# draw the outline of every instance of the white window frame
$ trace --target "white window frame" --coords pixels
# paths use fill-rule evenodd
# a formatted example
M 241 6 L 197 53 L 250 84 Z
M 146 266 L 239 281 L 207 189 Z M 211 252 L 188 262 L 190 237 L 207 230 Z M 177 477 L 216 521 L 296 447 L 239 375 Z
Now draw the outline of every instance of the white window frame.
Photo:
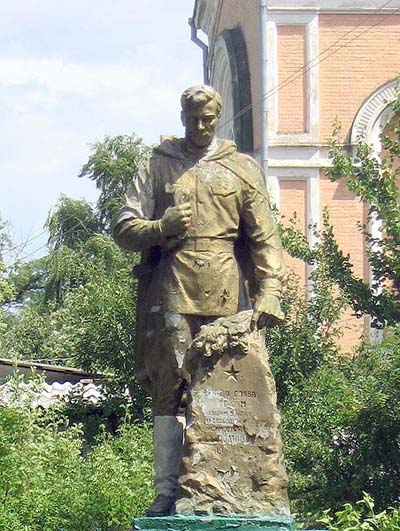
M 267 93 L 272 95 L 268 97 L 268 123 L 269 141 L 271 145 L 280 143 L 291 144 L 296 144 L 318 142 L 319 138 L 319 75 L 318 56 L 319 50 L 318 13 L 291 12 L 287 13 L 277 12 L 268 13 L 267 32 L 269 58 L 267 69 Z M 298 26 L 306 26 L 306 62 L 309 66 L 306 72 L 306 95 L 307 115 L 306 126 L 307 132 L 293 133 L 278 133 L 279 121 L 279 85 L 285 80 L 279 80 L 278 39 L 278 26 Z

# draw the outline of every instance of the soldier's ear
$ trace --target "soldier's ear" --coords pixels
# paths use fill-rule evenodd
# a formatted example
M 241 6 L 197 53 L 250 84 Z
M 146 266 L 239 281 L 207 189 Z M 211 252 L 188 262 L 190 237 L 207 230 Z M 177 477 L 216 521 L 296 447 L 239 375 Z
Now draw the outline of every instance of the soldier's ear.
M 181 121 L 183 126 L 186 127 L 186 116 L 183 110 L 181 112 Z

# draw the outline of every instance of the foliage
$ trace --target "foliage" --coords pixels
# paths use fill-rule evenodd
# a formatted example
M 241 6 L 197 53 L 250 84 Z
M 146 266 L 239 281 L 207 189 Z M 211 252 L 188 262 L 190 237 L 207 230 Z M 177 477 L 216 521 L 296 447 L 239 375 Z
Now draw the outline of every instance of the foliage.
M 49 232 L 49 244 L 52 249 L 59 249 L 63 246 L 74 249 L 84 242 L 93 234 L 99 231 L 99 222 L 91 206 L 84 200 L 76 200 L 62 194 L 59 199 L 53 212 L 49 214 L 45 225 Z
M 373 495 L 379 507 L 398 502 L 398 486 L 400 482 L 400 403 L 394 397 L 400 396 L 400 328 L 398 326 L 391 330 L 390 336 L 378 347 L 367 346 L 352 366 L 350 376 L 353 388 L 362 390 L 362 401 L 359 408 L 349 416 L 347 432 L 352 436 L 343 443 L 342 455 L 345 460 L 345 465 L 351 467 L 350 474 L 353 487 L 361 497 L 361 491 L 366 490 Z
M 64 246 L 48 254 L 47 288 L 48 292 L 43 303 L 28 304 L 20 310 L 16 316 L 9 316 L 6 329 L 0 336 L 0 346 L 7 356 L 61 363 L 79 367 L 89 372 L 102 372 L 112 376 L 112 388 L 115 396 L 122 396 L 127 384 L 129 389 L 134 412 L 139 419 L 146 415 L 148 400 L 133 376 L 133 349 L 135 333 L 136 284 L 130 272 L 135 258 L 120 250 L 109 236 L 94 235 L 75 250 Z
M 320 518 L 320 523 L 327 525 L 329 530 L 334 531 L 400 531 L 400 510 L 396 508 L 392 508 L 376 513 L 374 509 L 374 500 L 366 493 L 364 493 L 363 499 L 357 502 L 356 507 L 348 503 L 344 505 L 343 509 L 338 511 L 332 516 L 330 510 L 324 511 L 323 517 Z
M 283 295 L 282 306 L 286 318 L 282 325 L 267 331 L 267 345 L 275 378 L 279 403 L 283 403 L 291 392 L 310 378 L 315 371 L 329 358 L 336 356 L 338 349 L 337 340 L 342 332 L 338 323 L 338 319 L 346 303 L 341 297 L 334 294 L 334 288 L 322 266 L 313 270 L 312 274 L 314 293 L 312 298 L 307 302 L 304 291 L 299 287 L 299 279 L 293 272 L 288 276 Z
M 28 359 L 36 359 L 77 366 L 89 371 L 101 371 L 111 375 L 113 392 L 118 398 L 127 384 L 130 390 L 135 414 L 141 419 L 146 413 L 147 399 L 139 389 L 133 375 L 133 348 L 135 332 L 135 313 L 136 287 L 131 271 L 137 257 L 120 250 L 108 234 L 109 224 L 116 209 L 120 207 L 121 193 L 148 149 L 134 135 L 109 138 L 96 144 L 88 162 L 82 169 L 81 176 L 87 176 L 94 180 L 101 192 L 96 208 L 85 201 L 62 196 L 45 223 L 49 230 L 49 251 L 43 258 L 26 263 L 18 264 L 10 278 L 15 289 L 10 299 L 14 301 L 14 307 L 3 315 L 6 323 L 0 331 L 0 349 L 8 355 Z
M 289 254 L 308 263 L 309 275 L 309 292 L 306 294 L 304 287 L 300 285 L 300 278 L 292 272 L 287 276 L 282 297 L 282 308 L 285 314 L 285 321 L 279 326 L 267 331 L 267 345 L 271 358 L 271 362 L 277 386 L 278 401 L 283 404 L 291 390 L 303 384 L 325 361 L 337 355 L 339 350 L 338 341 L 344 331 L 340 323 L 340 317 L 348 305 L 347 299 L 337 289 L 328 267 L 326 242 L 324 232 L 320 233 L 315 247 L 311 249 L 306 238 L 298 227 L 295 215 L 286 227 L 279 225 L 283 246 Z M 329 218 L 325 222 L 329 227 Z
M 290 477 L 290 494 L 294 510 L 304 514 L 309 511 L 318 512 L 321 507 L 330 506 L 337 510 L 344 501 L 355 503 L 366 490 L 375 498 L 379 510 L 398 502 L 398 487 L 400 480 L 400 409 L 396 398 L 400 392 L 399 274 L 400 218 L 397 158 L 400 151 L 400 128 L 393 121 L 391 138 L 382 138 L 388 157 L 380 161 L 362 141 L 350 156 L 342 147 L 337 129 L 330 150 L 334 166 L 328 173 L 332 180 L 344 177 L 349 187 L 361 200 L 369 203 L 369 219 L 382 221 L 381 239 L 375 239 L 363 228 L 369 248 L 368 258 L 374 273 L 374 281 L 371 286 L 355 275 L 350 259 L 339 247 L 327 211 L 324 212 L 321 229 L 315 233 L 315 244 L 312 248 L 293 220 L 289 227 L 281 227 L 282 241 L 289 254 L 306 262 L 311 273 L 314 294 L 306 305 L 292 281 L 287 285 L 283 304 L 289 319 L 280 329 L 269 332 L 271 360 L 275 370 L 283 417 L 286 462 Z M 363 346 L 358 357 L 352 360 L 337 358 L 334 343 L 340 332 L 340 311 L 349 304 L 356 316 L 371 314 L 374 326 L 392 325 L 393 329 L 387 329 L 385 342 L 377 346 Z M 370 529 L 364 522 L 354 529 Z M 395 110 L 399 114 L 400 106 L 396 101 Z
M 291 479 L 290 484 L 293 507 L 299 512 L 316 511 L 325 506 L 336 508 L 345 501 L 356 503 L 365 490 L 372 494 L 380 509 L 398 502 L 398 487 L 400 480 L 400 405 L 394 398 L 400 394 L 400 358 L 399 354 L 400 330 L 397 326 L 382 345 L 375 347 L 365 346 L 358 357 L 353 360 L 345 359 L 327 360 L 305 381 L 292 390 L 282 407 L 286 460 Z
M 136 418 L 142 418 L 148 405 L 147 397 L 137 383 L 133 375 L 133 348 L 135 340 L 135 324 L 136 284 L 131 274 L 132 258 L 120 250 L 108 236 L 96 236 L 96 242 L 88 241 L 99 253 L 95 259 L 92 254 L 87 264 L 93 266 L 93 270 L 87 279 L 69 293 L 56 315 L 56 321 L 54 330 L 58 331 L 47 344 L 58 358 L 69 357 L 71 363 L 90 372 L 100 372 L 112 374 L 114 392 L 121 391 L 128 385 Z M 96 259 L 104 265 L 102 269 Z M 102 247 L 103 254 L 99 254 Z
M 400 151 L 400 130 L 398 118 L 400 114 L 400 92 L 398 86 L 398 95 L 393 107 L 396 118 L 390 123 L 391 135 L 381 137 L 384 150 L 382 159 L 378 158 L 371 147 L 361 139 L 355 149 L 354 154 L 348 154 L 342 147 L 340 133 L 340 125 L 336 124 L 329 152 L 334 166 L 325 172 L 334 181 L 341 178 L 346 179 L 347 187 L 368 206 L 368 220 L 382 222 L 379 237 L 374 237 L 364 228 L 364 233 L 368 244 L 367 251 L 369 263 L 373 272 L 373 281 L 371 287 L 354 277 L 349 257 L 344 255 L 339 249 L 331 233 L 330 235 L 331 265 L 332 276 L 348 296 L 357 314 L 371 314 L 374 325 L 394 324 L 400 320 L 400 256 L 398 251 L 400 244 L 400 190 L 398 181 L 400 173 L 398 162 Z
M 52 318 L 51 314 L 40 312 L 37 308 L 28 307 L 16 315 L 5 314 L 4 321 L 4 329 L 0 335 L 0 346 L 1 352 L 5 353 L 7 357 L 11 359 L 18 358 L 32 359 L 44 357 L 45 345 L 49 337 L 53 333 L 52 326 Z
M 15 294 L 15 287 L 13 281 L 9 278 L 9 274 L 8 268 L 5 263 L 3 258 L 4 250 L 10 243 L 9 237 L 5 231 L 6 224 L 0 219 L 0 306 L 9 301 L 13 299 Z
M 0 406 L 0 528 L 5 531 L 130 531 L 132 517 L 142 513 L 150 501 L 152 494 L 151 430 L 145 425 L 131 424 L 128 416 L 115 437 L 102 433 L 92 448 L 85 456 L 83 452 L 84 439 L 79 425 L 71 426 L 59 411 L 33 409 L 29 396 L 22 404 L 20 397 L 23 389 L 19 380 L 14 387 L 19 397 L 11 407 Z
M 92 153 L 87 163 L 83 165 L 78 177 L 87 177 L 96 182 L 96 186 L 100 191 L 100 195 L 97 203 L 98 217 L 102 231 L 110 232 L 115 215 L 119 209 L 121 204 L 121 200 L 133 175 L 149 150 L 135 134 L 129 135 L 120 135 L 113 137 L 108 136 L 102 141 L 96 142 L 93 147 Z
M 296 217 L 287 228 L 281 225 L 282 242 L 289 254 L 304 261 L 311 266 L 322 265 L 326 270 L 326 274 L 332 283 L 337 285 L 341 295 L 348 303 L 357 317 L 367 314 L 371 316 L 372 326 L 379 328 L 389 325 L 394 325 L 400 321 L 400 214 L 400 166 L 398 162 L 400 153 L 400 84 L 397 89 L 397 98 L 393 105 L 394 117 L 389 125 L 390 135 L 382 135 L 383 156 L 377 157 L 372 148 L 361 139 L 351 154 L 343 145 L 340 133 L 340 124 L 336 121 L 329 151 L 333 166 L 325 169 L 326 175 L 333 181 L 344 179 L 349 190 L 368 206 L 368 222 L 375 221 L 380 223 L 380 233 L 378 237 L 371 235 L 365 226 L 360 225 L 366 241 L 367 256 L 373 275 L 371 286 L 354 274 L 350 256 L 341 250 L 336 240 L 333 227 L 330 223 L 328 211 L 324 210 L 321 229 L 316 234 L 317 245 L 311 248 L 306 238 L 296 225 Z
M 8 298 L 7 302 L 19 305 L 29 304 L 33 304 L 42 300 L 43 291 L 45 287 L 46 269 L 46 257 L 32 260 L 28 262 L 22 262 L 18 261 L 9 269 L 8 280 L 13 283 L 14 291 L 12 295 Z
M 329 506 L 333 507 L 347 498 L 335 483 L 337 449 L 335 445 L 336 438 L 341 434 L 345 424 L 344 416 L 347 409 L 353 407 L 354 399 L 343 367 L 338 367 L 332 362 L 325 362 L 307 381 L 303 381 L 301 386 L 294 389 L 282 407 L 286 464 L 290 479 L 289 485 L 292 507 L 296 512 L 305 513 L 309 511 L 317 511 L 322 507 Z
M 366 489 L 374 496 L 379 508 L 395 502 L 400 480 L 399 440 L 400 407 L 394 398 L 400 395 L 399 329 L 395 328 L 381 347 L 366 347 L 355 361 L 338 359 L 337 339 L 341 333 L 340 314 L 349 303 L 356 315 L 372 314 L 376 324 L 395 324 L 399 317 L 397 292 L 368 286 L 354 275 L 350 258 L 339 249 L 326 211 L 313 249 L 294 223 L 287 228 L 281 227 L 283 244 L 290 254 L 306 262 L 311 275 L 313 293 L 308 302 L 296 276 L 290 275 L 285 289 L 283 305 L 287 318 L 282 327 L 269 330 L 267 337 L 285 427 L 286 455 L 294 510 L 304 512 L 330 506 L 336 509 L 345 501 L 356 502 Z M 0 302 L 13 299 L 18 302 L 18 311 L 3 315 L 0 321 L 0 343 L 2 351 L 29 358 L 66 361 L 89 371 L 101 371 L 111 375 L 114 383 L 109 395 L 121 397 L 122 383 L 128 383 L 136 419 L 146 418 L 147 402 L 133 378 L 132 346 L 134 341 L 135 284 L 130 271 L 137 258 L 120 250 L 108 235 L 127 184 L 147 150 L 134 135 L 106 139 L 95 144 L 91 156 L 79 174 L 95 181 L 101 195 L 95 209 L 85 202 L 62 197 L 47 221 L 50 233 L 48 254 L 38 261 L 20 265 L 12 277 L 0 274 L 0 293 L 8 293 Z M 70 426 L 65 415 L 16 408 L 0 409 L 0 494 L 4 492 L 4 509 L 0 503 L 0 528 L 7 530 L 123 530 L 129 528 L 131 516 L 148 502 L 150 494 L 149 434 L 145 426 L 123 424 L 115 438 L 103 433 L 86 458 L 82 457 L 83 443 L 82 427 Z M 332 141 L 331 152 L 335 165 L 330 175 L 333 180 L 344 176 L 355 194 L 371 203 L 370 216 L 383 220 L 385 228 L 380 246 L 369 236 L 370 249 L 369 258 L 375 272 L 376 283 L 398 288 L 399 242 L 398 209 L 394 184 L 397 173 L 388 160 L 380 164 L 364 144 L 360 144 L 354 158 L 343 151 L 338 137 Z M 399 142 L 385 145 L 392 158 L 397 154 Z

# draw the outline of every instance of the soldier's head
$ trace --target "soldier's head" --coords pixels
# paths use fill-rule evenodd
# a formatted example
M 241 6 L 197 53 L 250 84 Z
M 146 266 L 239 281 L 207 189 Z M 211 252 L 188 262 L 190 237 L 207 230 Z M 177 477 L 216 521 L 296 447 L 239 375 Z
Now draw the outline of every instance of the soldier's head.
M 181 116 L 182 122 L 185 128 L 185 137 L 188 143 L 194 147 L 202 149 L 208 146 L 212 142 L 221 112 L 221 108 L 222 100 L 220 95 L 214 88 L 204 85 L 196 85 L 190 87 L 184 91 L 181 97 L 181 105 L 182 109 Z

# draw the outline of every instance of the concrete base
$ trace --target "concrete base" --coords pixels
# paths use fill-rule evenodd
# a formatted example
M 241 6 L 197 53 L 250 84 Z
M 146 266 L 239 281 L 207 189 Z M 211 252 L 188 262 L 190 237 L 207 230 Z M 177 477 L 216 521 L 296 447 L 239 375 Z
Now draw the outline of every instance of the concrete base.
M 140 517 L 134 520 L 133 530 L 162 531 L 267 531 L 295 531 L 295 526 L 293 518 L 286 516 L 271 516 L 248 518 L 250 517 L 226 517 L 214 515 L 212 516 L 191 516 L 176 515 L 167 517 L 153 518 Z

